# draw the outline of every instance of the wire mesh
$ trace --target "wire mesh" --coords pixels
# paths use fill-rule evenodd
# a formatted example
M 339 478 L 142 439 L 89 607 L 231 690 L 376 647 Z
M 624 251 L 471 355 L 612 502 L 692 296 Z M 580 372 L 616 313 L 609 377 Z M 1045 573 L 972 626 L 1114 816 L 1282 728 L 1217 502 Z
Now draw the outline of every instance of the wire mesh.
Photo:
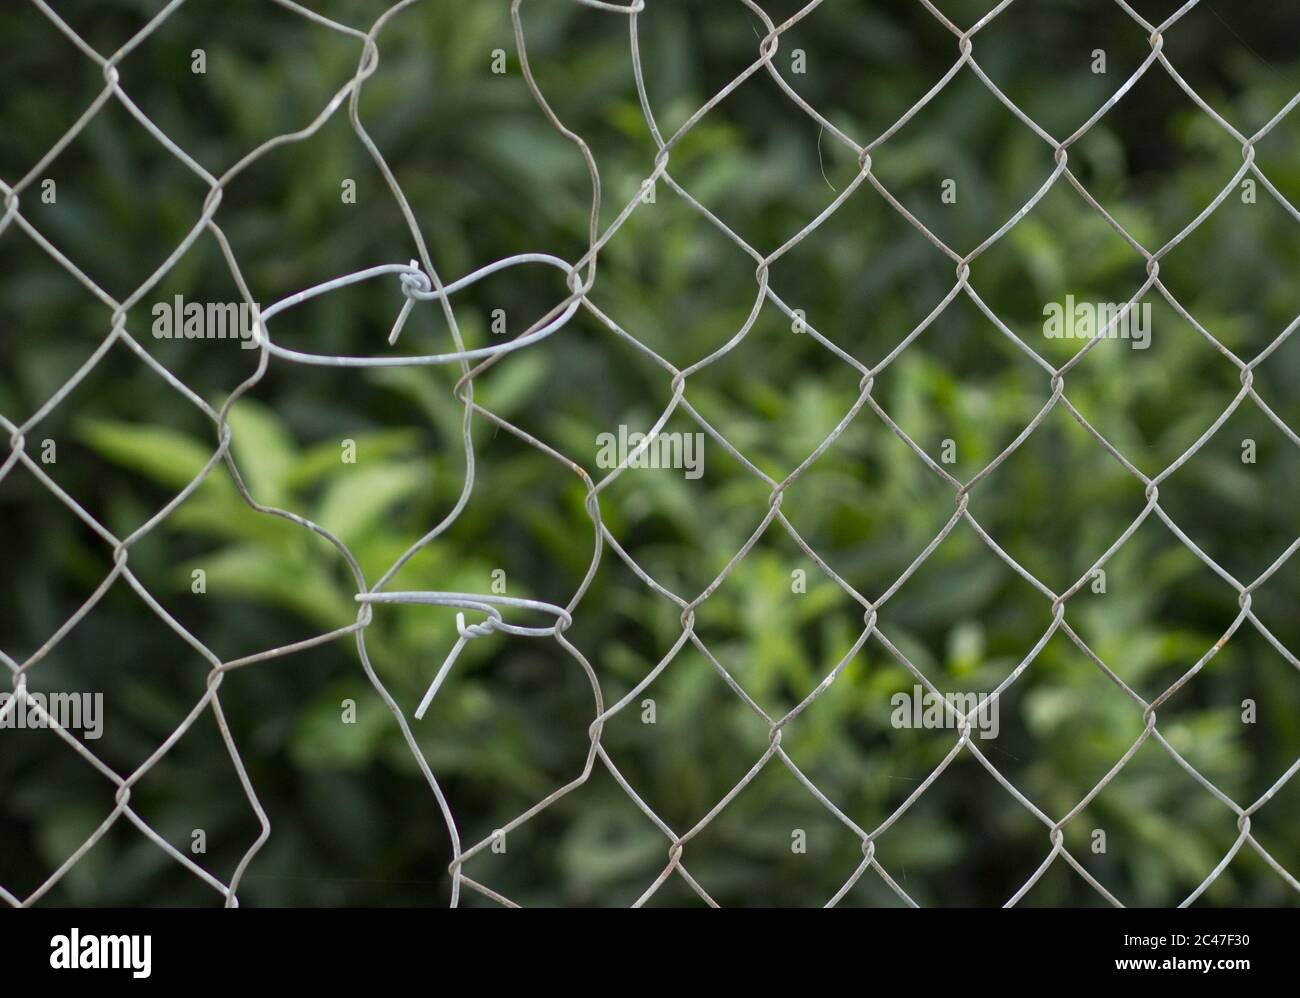
M 447 282 L 395 173 L 362 121 L 359 97 L 379 66 L 383 30 L 414 0 L 393 4 L 363 31 L 288 0 L 274 0 L 280 7 L 355 42 L 359 55 L 355 73 L 304 128 L 262 142 L 219 176 L 205 169 L 133 102 L 121 83 L 120 66 L 186 2 L 172 0 L 114 53 L 98 52 L 44 0 L 33 5 L 103 74 L 103 89 L 72 126 L 22 178 L 5 183 L 0 230 L 19 229 L 98 301 L 107 312 L 108 333 L 79 370 L 21 424 L 0 416 L 11 442 L 0 481 L 22 467 L 108 545 L 114 567 L 84 603 L 35 652 L 20 662 L 0 651 L 15 693 L 0 715 L 26 708 L 27 678 L 115 584 L 128 584 L 159 619 L 210 664 L 207 691 L 167 739 L 133 771 L 117 773 L 38 705 L 35 709 L 59 738 L 115 788 L 115 807 L 93 833 L 33 891 L 21 897 L 0 886 L 0 896 L 13 906 L 35 905 L 117 823 L 126 820 L 233 907 L 245 874 L 272 831 L 222 709 L 221 689 L 227 674 L 337 641 L 354 640 L 366 676 L 391 713 L 445 822 L 450 841 L 451 904 L 469 889 L 507 906 L 515 902 L 466 873 L 467 862 L 581 786 L 602 766 L 663 837 L 666 862 L 635 903 L 644 905 L 674 876 L 707 903 L 715 901 L 688 867 L 691 843 L 768 765 L 782 765 L 860 842 L 862 858 L 827 903 L 835 905 L 867 874 L 877 877 L 907 905 L 916 902 L 879 860 L 876 845 L 962 753 L 969 753 L 1044 828 L 1044 859 L 1007 902 L 1013 906 L 1057 863 L 1067 864 L 1109 904 L 1122 902 L 1066 848 L 1063 831 L 1150 740 L 1235 816 L 1239 836 L 1183 904 L 1193 904 L 1246 845 L 1297 892 L 1300 882 L 1252 836 L 1252 818 L 1300 768 L 1300 758 L 1256 801 L 1236 801 L 1195 768 L 1162 734 L 1157 713 L 1245 625 L 1258 631 L 1295 669 L 1300 662 L 1252 611 L 1252 594 L 1295 553 L 1298 538 L 1257 579 L 1241 582 L 1192 541 L 1160 504 L 1160 483 L 1194 457 L 1237 408 L 1252 402 L 1297 447 L 1300 438 L 1254 391 L 1254 370 L 1294 332 L 1298 318 L 1252 359 L 1239 358 L 1191 316 L 1160 279 L 1160 260 L 1187 238 L 1249 176 L 1294 219 L 1300 214 L 1255 163 L 1255 147 L 1300 101 L 1298 93 L 1260 131 L 1246 136 L 1216 112 L 1179 73 L 1164 52 L 1166 36 L 1199 1 L 1192 0 L 1155 25 L 1122 0 L 1116 4 L 1148 38 L 1150 51 L 1135 72 L 1071 134 L 1059 139 L 1033 120 L 986 75 L 975 55 L 978 35 L 1013 4 L 1004 0 L 964 30 L 927 0 L 918 1 L 955 42 L 956 57 L 947 72 L 893 124 L 865 143 L 841 130 L 799 94 L 774 61 L 784 35 L 823 4 L 814 0 L 779 24 L 754 0 L 740 2 L 765 27 L 751 63 L 668 135 L 661 131 L 646 91 L 637 21 L 647 4 L 572 0 L 625 23 L 640 112 L 658 151 L 641 188 L 601 229 L 602 180 L 589 144 L 555 114 L 530 69 L 519 0 L 510 6 L 519 66 L 540 114 L 580 152 L 591 180 L 589 243 L 584 256 L 571 262 L 540 250 L 523 250 Z M 994 701 L 1022 676 L 1054 634 L 1063 634 L 1126 696 L 1143 721 L 1143 732 L 1091 791 L 1063 814 L 1046 814 L 1003 775 L 973 737 L 974 709 L 960 718 L 952 750 L 891 814 L 874 828 L 861 827 L 810 779 L 782 745 L 784 731 L 833 684 L 854 656 L 873 641 L 937 697 L 942 693 L 887 634 L 880 612 L 958 524 L 964 524 L 1049 604 L 1052 623 L 990 696 Z M 1146 262 L 1146 279 L 1106 327 L 1111 329 L 1153 291 L 1240 371 L 1241 388 L 1218 419 L 1169 467 L 1149 477 L 1088 422 L 1067 396 L 1067 377 L 1105 337 L 1092 338 L 1064 365 L 1052 365 L 997 316 L 971 283 L 971 264 L 1028 215 L 1063 180 Z M 231 453 L 230 408 L 265 377 L 272 364 L 346 367 L 453 365 L 460 374 L 453 396 L 462 409 L 463 484 L 456 505 L 372 582 L 344 541 L 298 513 L 261 502 L 244 480 Z M 589 746 L 582 769 L 485 839 L 463 842 L 455 814 L 404 713 L 370 662 L 366 635 L 375 615 L 400 602 L 457 608 L 457 638 L 414 716 L 422 717 L 467 643 L 496 632 L 552 642 L 581 668 L 592 688 Z M 132 571 L 129 553 L 224 463 L 249 508 L 316 534 L 335 548 L 356 579 L 356 622 L 287 646 L 224 661 L 173 617 Z M 218 216 L 227 184 L 274 148 L 308 139 L 341 114 L 379 171 L 418 248 L 418 260 L 379 262 L 259 309 Z M 391 590 L 391 581 L 411 558 L 449 530 L 472 501 L 476 462 L 470 426 L 478 419 L 507 432 L 566 468 L 582 482 L 594 537 L 586 576 L 564 605 L 481 593 Z M 211 421 L 218 442 L 202 472 L 135 531 L 119 538 L 57 484 L 27 450 L 32 432 L 117 345 L 131 351 Z M 110 102 L 115 102 L 208 188 L 200 217 L 166 260 L 131 294 L 119 300 L 101 288 L 34 225 L 21 202 L 53 162 Z M 857 158 L 858 174 L 810 222 L 770 253 L 752 246 L 673 177 L 672 151 L 723 99 L 761 73 L 769 76 L 797 109 Z M 721 348 L 681 369 L 638 340 L 591 300 L 601 251 L 659 181 L 753 261 L 755 289 L 749 316 Z M 773 265 L 816 230 L 862 186 L 867 184 L 954 266 L 953 285 L 939 304 L 876 365 L 868 366 L 834 343 L 779 296 L 770 279 Z M 1054 169 L 1022 208 L 968 254 L 954 251 L 902 204 L 873 171 L 873 157 L 960 73 L 970 73 L 1053 153 Z M 673 394 L 645 439 L 601 478 L 474 399 L 474 381 L 513 350 L 540 349 L 581 310 L 661 367 Z M 964 482 L 922 450 L 872 394 L 874 383 L 959 296 L 966 296 L 1040 371 L 1051 392 L 1047 402 L 1005 449 Z M 764 712 L 696 632 L 696 613 L 770 529 L 783 531 L 862 611 L 862 626 L 850 649 L 801 702 L 780 717 Z M 602 495 L 653 442 L 674 414 L 683 414 L 769 490 L 767 512 L 749 538 L 708 586 L 693 596 L 671 591 L 636 562 L 602 520 Z M 952 491 L 954 509 L 946 523 L 895 582 L 874 597 L 860 592 L 802 537 L 782 510 L 784 492 L 835 443 L 850 423 L 871 413 Z M 1145 508 L 1075 583 L 1057 593 L 1002 549 L 975 516 L 971 496 L 1059 406 L 1144 488 Z M 1070 149 L 1148 73 L 1165 73 L 1241 150 L 1243 163 L 1192 221 L 1162 246 L 1146 248 L 1098 202 L 1071 169 Z M 1093 651 L 1067 619 L 1067 604 L 1152 516 L 1237 594 L 1239 612 L 1217 643 L 1159 695 L 1145 700 Z M 671 827 L 641 797 L 602 743 L 604 725 L 635 701 L 689 644 L 701 654 L 768 729 L 769 745 L 737 783 L 690 827 Z M 739 348 L 769 301 L 860 378 L 857 402 L 801 464 L 780 481 L 764 473 L 698 412 L 687 396 L 691 378 Z M 216 410 L 141 347 L 126 318 L 204 234 L 213 236 L 256 323 L 257 370 Z M 200 718 L 212 714 L 260 831 L 225 881 L 173 846 L 132 807 L 132 790 Z M 624 696 L 607 704 L 599 675 L 566 635 L 603 560 L 614 557 L 680 612 L 681 635 L 649 672 Z M 439 354 L 340 356 L 290 349 L 274 341 L 275 316 L 311 298 L 371 279 L 391 283 L 397 314 L 388 343 L 395 343 L 412 308 L 437 303 L 454 348 Z M 499 345 L 467 349 L 451 301 L 456 292 L 496 272 L 539 264 L 563 271 L 569 293 L 528 329 Z M 546 627 L 512 623 L 524 610 L 549 617 Z

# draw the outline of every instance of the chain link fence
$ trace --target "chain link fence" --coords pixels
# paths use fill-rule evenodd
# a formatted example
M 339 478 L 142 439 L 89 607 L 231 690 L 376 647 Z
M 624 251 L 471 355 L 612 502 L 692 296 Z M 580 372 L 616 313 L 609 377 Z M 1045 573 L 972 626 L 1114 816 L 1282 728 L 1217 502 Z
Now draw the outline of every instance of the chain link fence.
M 557 115 L 534 76 L 520 0 L 510 5 L 518 68 L 540 116 L 582 156 L 590 184 L 587 250 L 570 261 L 532 245 L 456 276 L 438 268 L 438 250 L 364 119 L 362 95 L 379 70 L 385 43 L 417 0 L 393 4 L 363 30 L 288 0 L 273 0 L 281 8 L 347 40 L 356 48 L 356 71 L 302 128 L 267 139 L 219 175 L 206 169 L 131 99 L 121 71 L 167 22 L 186 17 L 186 0 L 171 0 L 114 52 L 98 51 L 46 0 L 32 4 L 102 74 L 103 90 L 25 175 L 4 179 L 0 237 L 46 254 L 101 305 L 106 334 L 71 378 L 25 419 L 0 415 L 10 446 L 0 481 L 30 474 L 111 551 L 112 568 L 90 595 L 34 653 L 18 659 L 0 651 L 13 683 L 0 722 L 27 710 L 113 787 L 115 807 L 36 889 L 16 893 L 0 883 L 0 897 L 15 907 L 40 903 L 115 825 L 129 823 L 230 906 L 238 905 L 241 883 L 272 836 L 272 826 L 223 708 L 223 688 L 230 673 L 261 669 L 332 643 L 354 642 L 361 667 L 396 724 L 450 837 L 450 902 L 457 905 L 469 890 L 508 906 L 516 902 L 473 874 L 474 861 L 604 770 L 662 836 L 663 866 L 634 901 L 643 905 L 674 877 L 712 906 L 708 877 L 692 873 L 692 842 L 769 767 L 783 767 L 860 845 L 861 859 L 826 903 L 836 905 L 864 878 L 878 878 L 904 904 L 915 905 L 902 874 L 884 864 L 878 846 L 956 760 L 969 755 L 1042 827 L 1042 860 L 1005 903 L 1016 905 L 1051 868 L 1066 864 L 1106 903 L 1125 903 L 1066 844 L 1064 831 L 1148 743 L 1158 746 L 1236 821 L 1237 838 L 1181 903 L 1194 904 L 1244 849 L 1252 851 L 1295 892 L 1300 882 L 1253 834 L 1253 819 L 1296 773 L 1299 758 L 1257 799 L 1237 799 L 1200 771 L 1161 731 L 1161 709 L 1241 631 L 1256 631 L 1294 669 L 1300 661 L 1255 612 L 1252 597 L 1295 553 L 1298 537 L 1256 578 L 1238 578 L 1195 542 L 1161 504 L 1161 484 L 1199 453 L 1238 408 L 1255 406 L 1297 447 L 1300 437 L 1256 392 L 1255 373 L 1293 334 L 1298 318 L 1252 356 L 1239 356 L 1190 314 L 1161 280 L 1161 262 L 1251 179 L 1296 222 L 1300 213 L 1256 162 L 1256 146 L 1293 111 L 1299 92 L 1253 135 L 1239 131 L 1190 85 L 1166 54 L 1166 42 L 1198 3 L 1191 0 L 1157 23 L 1117 0 L 1133 31 L 1147 37 L 1150 54 L 1077 129 L 1062 137 L 1041 126 L 988 76 L 979 59 L 980 34 L 1022 6 L 1003 0 L 964 29 L 929 0 L 918 3 L 950 38 L 952 65 L 904 114 L 877 136 L 850 135 L 805 98 L 781 61 L 783 39 L 808 17 L 836 17 L 836 5 L 814 0 L 780 21 L 755 0 L 739 0 L 757 26 L 752 61 L 673 130 L 662 129 L 649 96 L 638 31 L 654 2 L 573 1 L 623 26 L 641 121 L 658 149 L 638 188 L 602 222 L 609 195 L 588 142 Z M 866 828 L 806 774 L 785 744 L 787 733 L 865 648 L 885 653 L 936 699 L 945 693 L 890 635 L 890 601 L 958 526 L 969 529 L 1050 608 L 1050 624 L 982 703 L 962 712 L 946 701 L 952 748 L 881 822 Z M 463 478 L 457 501 L 377 577 L 368 577 L 348 544 L 295 509 L 281 508 L 252 486 L 232 454 L 231 409 L 273 371 L 302 365 L 353 368 L 449 366 L 459 374 L 450 404 L 460 407 Z M 356 622 L 286 645 L 224 660 L 188 629 L 132 571 L 132 548 L 166 521 L 223 465 L 249 509 L 322 537 L 345 563 L 355 584 Z M 467 645 L 493 634 L 553 643 L 590 684 L 589 748 L 579 771 L 485 837 L 465 839 L 454 803 L 412 727 L 457 679 L 457 661 Z M 229 184 L 273 150 L 309 139 L 341 119 L 373 162 L 407 226 L 417 257 L 379 260 L 264 307 L 258 304 L 221 220 Z M 129 534 L 116 534 L 55 481 L 36 452 L 40 426 L 112 351 L 129 351 L 210 420 L 216 442 L 205 465 L 174 497 Z M 477 424 L 510 434 L 581 481 L 591 532 L 588 565 L 580 585 L 562 603 L 483 592 L 400 590 L 393 585 L 401 568 L 449 531 L 475 502 Z M 43 233 L 34 210 L 47 170 L 107 106 L 116 104 L 206 187 L 200 216 L 169 256 L 129 295 L 111 295 Z M 126 585 L 210 666 L 206 692 L 167 738 L 132 771 L 116 771 L 28 693 L 28 682 L 111 588 Z M 773 250 L 752 245 L 674 176 L 674 151 L 729 95 L 767 76 L 826 141 L 840 144 L 859 164 L 851 182 L 828 197 L 823 210 Z M 961 75 L 972 76 L 1051 153 L 1054 167 L 1028 201 L 970 252 L 957 252 L 884 184 L 874 164 L 889 155 L 889 142 Z M 782 297 L 772 269 L 861 190 L 871 189 L 952 265 L 947 294 L 875 364 L 866 363 Z M 675 366 L 593 301 L 603 273 L 602 252 L 629 219 L 665 198 L 681 199 L 753 264 L 753 299 L 748 317 L 723 344 L 688 366 Z M 1040 372 L 1048 399 L 1009 444 L 964 481 L 913 439 L 872 392 L 879 379 L 961 298 L 970 301 Z M 1062 365 L 1048 360 L 981 297 L 972 268 L 1052 192 L 1068 186 L 1144 261 L 1146 278 L 1099 332 Z M 1240 388 L 1223 411 L 1172 464 L 1148 475 L 1074 406 L 1068 393 L 1072 375 L 1154 292 L 1239 373 Z M 543 350 L 581 313 L 658 365 L 672 398 L 642 438 L 599 475 L 476 399 L 475 383 L 510 353 Z M 1069 586 L 1053 588 L 1007 552 L 981 522 L 980 488 L 1055 411 L 1063 411 L 1142 486 L 1142 511 Z M 686 418 L 767 490 L 767 509 L 747 539 L 708 586 L 696 593 L 675 591 L 636 560 L 608 523 L 607 490 L 659 441 L 673 416 Z M 783 713 L 769 712 L 747 693 L 743 670 L 716 653 L 696 630 L 697 613 L 768 532 L 782 532 L 861 612 L 860 631 L 814 687 Z M 1173 239 L 1146 245 L 1095 199 L 1075 171 L 1075 146 L 1148 74 L 1166 75 L 1241 151 L 1241 165 Z M 836 552 L 812 547 L 782 507 L 786 492 L 857 422 L 896 436 L 951 495 L 951 516 L 898 577 L 881 591 L 864 592 L 836 568 Z M 1158 520 L 1235 595 L 1238 609 L 1228 629 L 1156 696 L 1142 695 L 1072 627 L 1070 605 L 1144 524 Z M 1142 732 L 1087 794 L 1063 810 L 1045 811 L 1006 777 L 978 737 L 978 716 L 1021 679 L 1054 636 L 1065 636 L 1127 699 Z M 637 712 L 650 685 L 692 646 L 767 730 L 768 745 L 737 782 L 691 825 L 671 824 L 648 803 L 605 745 L 602 732 L 615 716 Z M 767 474 L 692 404 L 691 387 L 703 371 L 745 350 L 747 336 L 770 305 L 859 379 L 857 399 L 831 431 L 784 478 Z M 153 357 L 135 315 L 192 245 L 214 239 L 253 319 L 256 369 L 218 408 Z M 213 719 L 259 830 L 230 873 L 216 873 L 153 827 L 133 806 L 133 790 L 192 728 Z M 598 667 L 568 635 L 603 564 L 614 558 L 680 615 L 680 635 L 638 682 L 613 699 Z M 366 633 L 396 603 L 455 609 L 457 636 L 410 716 L 372 664 Z M 277 343 L 277 317 L 296 306 L 364 281 L 381 285 L 393 304 L 389 340 L 364 356 L 321 353 Z M 518 278 L 544 267 L 561 271 L 568 292 L 525 330 L 496 344 L 470 348 L 458 324 L 455 295 L 496 273 Z M 414 309 L 440 311 L 451 341 L 442 353 L 414 354 L 394 350 Z

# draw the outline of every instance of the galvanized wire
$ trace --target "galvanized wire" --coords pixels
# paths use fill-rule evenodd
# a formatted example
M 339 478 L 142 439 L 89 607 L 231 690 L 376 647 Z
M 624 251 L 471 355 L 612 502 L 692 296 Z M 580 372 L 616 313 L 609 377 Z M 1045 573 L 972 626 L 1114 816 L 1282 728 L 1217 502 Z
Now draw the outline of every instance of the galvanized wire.
M 590 174 L 591 194 L 587 251 L 572 263 L 540 250 L 526 250 L 495 261 L 451 282 L 443 281 L 407 197 L 360 117 L 359 94 L 380 63 L 380 36 L 393 17 L 418 0 L 396 2 L 363 31 L 286 0 L 274 3 L 358 44 L 357 70 L 305 127 L 264 141 L 218 177 L 204 169 L 133 102 L 121 83 L 119 66 L 186 2 L 172 0 L 112 55 L 99 53 L 43 0 L 33 5 L 103 73 L 104 88 L 69 129 L 26 174 L 11 184 L 0 180 L 4 203 L 0 234 L 15 225 L 109 310 L 109 332 L 87 360 L 44 404 L 20 424 L 0 415 L 12 449 L 0 467 L 0 482 L 20 464 L 110 547 L 114 567 L 87 599 L 35 652 L 20 662 L 0 651 L 16 694 L 0 712 L 0 719 L 26 703 L 115 789 L 115 807 L 89 837 L 33 891 L 20 898 L 0 884 L 0 897 L 16 907 L 36 904 L 123 817 L 234 907 L 242 878 L 271 831 L 228 724 L 219 694 L 226 674 L 353 636 L 366 677 L 390 710 L 444 820 L 450 841 L 451 904 L 468 888 L 508 906 L 515 902 L 466 874 L 466 864 L 491 844 L 586 783 L 599 763 L 665 838 L 666 863 L 635 903 L 641 906 L 675 875 L 708 904 L 716 902 L 685 864 L 689 845 L 766 766 L 776 759 L 861 843 L 862 859 L 826 903 L 837 904 L 869 870 L 909 906 L 916 903 L 879 861 L 876 845 L 962 752 L 969 752 L 1045 829 L 1047 849 L 1040 865 L 1005 903 L 1015 904 L 1061 859 L 1112 905 L 1123 903 L 1065 848 L 1063 831 L 1151 739 L 1234 816 L 1239 833 L 1228 852 L 1181 904 L 1192 904 L 1247 844 L 1295 891 L 1300 884 L 1252 835 L 1251 817 L 1300 769 L 1300 758 L 1256 801 L 1239 803 L 1203 775 L 1164 738 L 1157 710 L 1207 664 L 1244 623 L 1254 628 L 1297 670 L 1300 662 L 1252 611 L 1252 594 L 1300 548 L 1299 537 L 1256 580 L 1241 582 L 1193 542 L 1160 504 L 1159 484 L 1193 457 L 1247 399 L 1297 446 L 1300 438 L 1253 390 L 1254 371 L 1300 324 L 1296 319 L 1253 359 L 1241 359 L 1193 318 L 1160 279 L 1160 261 L 1210 216 L 1246 176 L 1253 177 L 1298 222 L 1300 215 L 1255 162 L 1255 147 L 1300 101 L 1298 93 L 1259 132 L 1246 136 L 1217 113 L 1176 70 L 1164 53 L 1165 36 L 1200 0 L 1190 0 L 1158 25 L 1144 19 L 1122 0 L 1115 2 L 1147 36 L 1151 52 L 1106 102 L 1064 140 L 1054 137 L 996 86 L 975 58 L 975 38 L 1014 2 L 1003 1 L 964 30 L 927 0 L 918 1 L 956 41 L 956 61 L 923 96 L 875 139 L 861 143 L 830 122 L 784 78 L 774 62 L 783 35 L 823 4 L 814 0 L 778 25 L 756 0 L 738 0 L 764 27 L 753 61 L 665 138 L 647 95 L 637 29 L 644 2 L 572 1 L 625 21 L 640 110 L 658 151 L 642 187 L 601 231 L 602 179 L 588 144 L 556 116 L 530 69 L 518 0 L 510 8 L 519 65 L 533 100 L 553 128 L 578 149 Z M 862 828 L 808 777 L 782 746 L 784 730 L 827 689 L 868 642 L 874 641 L 934 695 L 941 692 L 886 634 L 880 611 L 962 521 L 1051 607 L 1052 622 L 989 699 L 995 701 L 1030 668 L 1043 648 L 1059 630 L 1128 698 L 1145 723 L 1141 734 L 1101 780 L 1064 815 L 1045 814 L 1006 778 L 972 739 L 974 710 L 958 719 L 956 743 L 932 772 L 876 828 Z M 453 508 L 371 584 L 342 540 L 298 513 L 262 503 L 248 488 L 231 453 L 230 407 L 262 380 L 272 363 L 355 367 L 455 364 L 460 372 L 453 397 L 462 407 L 463 486 Z M 463 843 L 455 815 L 404 714 L 371 664 L 366 642 L 367 626 L 391 602 L 457 607 L 457 639 L 414 716 L 421 717 L 468 641 L 496 632 L 552 641 L 581 668 L 593 692 L 589 750 L 578 773 L 480 842 Z M 191 495 L 219 464 L 225 464 L 245 502 L 257 512 L 286 520 L 325 539 L 342 556 L 356 583 L 356 622 L 289 645 L 223 661 L 170 614 L 130 570 L 129 551 Z M 228 183 L 273 148 L 311 138 L 344 107 L 352 130 L 383 177 L 417 248 L 417 260 L 384 263 L 325 282 L 259 311 L 217 216 Z M 572 472 L 583 483 L 592 530 L 590 563 L 582 582 L 563 606 L 484 594 L 387 590 L 402 565 L 449 529 L 470 503 L 476 468 L 471 429 L 476 417 L 510 433 Z M 212 421 L 218 444 L 200 474 L 128 536 L 117 537 L 53 481 L 26 451 L 27 436 L 120 343 Z M 46 238 L 21 210 L 21 197 L 109 101 L 115 101 L 208 188 L 199 220 L 156 270 L 122 301 L 107 293 Z M 164 742 L 130 773 L 117 773 L 46 712 L 25 700 L 26 678 L 120 578 L 211 667 L 206 692 Z M 726 97 L 759 73 L 767 73 L 795 106 L 856 156 L 859 171 L 816 217 L 778 248 L 764 254 L 731 229 L 675 179 L 669 169 L 674 147 Z M 755 298 L 747 318 L 721 348 L 680 369 L 640 341 L 590 300 L 601 250 L 642 203 L 642 190 L 659 180 L 754 262 Z M 954 264 L 955 282 L 934 309 L 871 367 L 837 346 L 783 300 L 769 281 L 773 264 L 814 232 L 865 182 Z M 989 237 L 966 255 L 953 250 L 902 205 L 873 170 L 873 156 L 964 69 L 1052 150 L 1054 167 L 1031 198 Z M 474 399 L 474 381 L 509 351 L 541 347 L 581 310 L 657 364 L 670 379 L 673 395 L 644 441 L 602 479 Z M 1008 446 L 968 480 L 961 482 L 926 454 L 872 396 L 875 380 L 962 294 L 1043 371 L 1051 397 Z M 1214 423 L 1162 473 L 1147 477 L 1085 419 L 1066 394 L 1066 375 L 1152 290 L 1240 371 L 1241 389 Z M 983 300 L 970 280 L 971 264 L 1021 221 L 1063 178 L 1146 263 L 1146 278 L 1111 323 L 1064 364 L 1056 367 L 1013 332 Z M 780 718 L 765 713 L 695 632 L 696 612 L 775 523 L 862 610 L 863 626 L 849 650 L 802 701 Z M 785 493 L 867 408 L 953 491 L 954 513 L 903 573 L 874 599 L 859 592 L 805 541 L 781 509 Z M 601 496 L 679 411 L 771 491 L 763 520 L 710 584 L 693 597 L 673 592 L 635 561 L 601 520 Z M 996 544 L 972 511 L 972 491 L 1010 457 L 1059 405 L 1143 486 L 1146 503 L 1140 514 L 1075 582 L 1058 594 Z M 1241 145 L 1242 164 L 1192 222 L 1162 246 L 1148 250 L 1096 201 L 1070 167 L 1070 149 L 1156 65 L 1218 126 Z M 1091 649 L 1067 619 L 1066 605 L 1153 514 L 1237 595 L 1240 611 L 1222 636 L 1169 687 L 1148 702 Z M 642 694 L 688 644 L 696 648 L 769 731 L 769 745 L 740 780 L 690 828 L 673 828 L 647 804 L 602 744 L 603 726 Z M 859 396 L 841 421 L 791 473 L 779 481 L 765 474 L 697 411 L 687 396 L 688 380 L 741 346 L 768 300 L 859 376 Z M 216 411 L 147 352 L 128 329 L 127 316 L 206 231 L 215 238 L 244 301 L 256 319 L 257 368 Z M 171 845 L 132 808 L 132 790 L 204 713 L 212 713 L 260 831 L 226 882 Z M 360 281 L 392 280 L 402 298 L 389 342 L 395 342 L 413 306 L 436 301 L 455 349 L 432 356 L 334 356 L 289 349 L 273 342 L 271 319 L 303 301 Z M 681 633 L 663 657 L 623 697 L 608 705 L 593 666 L 566 635 L 609 547 L 645 586 L 680 609 Z M 565 272 L 568 294 L 526 331 L 499 345 L 467 350 L 451 303 L 454 293 L 492 273 L 536 263 Z M 550 626 L 521 626 L 506 618 L 520 610 L 551 615 Z

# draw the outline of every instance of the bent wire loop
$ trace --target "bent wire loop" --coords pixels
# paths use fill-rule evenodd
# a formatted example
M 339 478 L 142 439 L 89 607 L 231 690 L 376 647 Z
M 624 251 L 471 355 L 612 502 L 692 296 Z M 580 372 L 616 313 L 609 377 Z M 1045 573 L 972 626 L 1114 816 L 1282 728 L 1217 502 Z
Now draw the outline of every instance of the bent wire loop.
M 497 631 L 527 637 L 554 636 L 571 625 L 573 619 L 564 608 L 540 601 L 504 596 L 447 592 L 412 591 L 408 592 L 360 593 L 354 598 L 360 603 L 419 604 L 449 606 L 471 610 L 484 614 L 486 619 L 479 623 L 466 625 L 463 612 L 456 615 L 458 639 L 444 660 L 414 714 L 417 720 L 422 719 L 432 700 L 468 641 Z M 549 627 L 532 627 L 510 624 L 502 618 L 497 605 L 544 612 L 557 617 L 556 623 Z
M 580 306 L 585 291 L 576 268 L 559 257 L 544 253 L 521 253 L 494 261 L 437 290 L 415 260 L 405 264 L 382 264 L 335 278 L 291 295 L 262 310 L 254 334 L 270 353 L 283 359 L 319 366 L 352 367 L 385 367 L 441 365 L 485 358 L 514 351 L 544 339 L 567 324 Z M 542 263 L 564 271 L 571 294 L 561 313 L 538 328 L 502 344 L 441 354 L 376 357 L 319 354 L 286 348 L 272 342 L 266 323 L 276 315 L 303 302 L 340 288 L 384 275 L 399 274 L 401 291 L 406 298 L 389 335 L 388 342 L 394 345 L 416 302 L 441 300 L 503 269 L 529 263 Z

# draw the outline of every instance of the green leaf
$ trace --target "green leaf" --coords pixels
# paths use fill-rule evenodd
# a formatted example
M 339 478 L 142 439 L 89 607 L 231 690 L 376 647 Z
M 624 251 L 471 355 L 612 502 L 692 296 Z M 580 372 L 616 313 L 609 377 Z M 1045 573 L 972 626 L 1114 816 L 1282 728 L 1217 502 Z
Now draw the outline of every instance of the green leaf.
M 255 510 L 231 487 L 227 478 L 208 478 L 193 496 L 174 511 L 166 522 L 171 529 L 210 537 L 259 543 L 281 556 L 303 548 L 307 533 L 304 529 L 280 517 Z M 210 484 L 222 487 L 209 489 Z
M 500 366 L 494 377 L 486 387 L 486 405 L 500 417 L 508 419 L 534 398 L 547 376 L 549 365 L 543 357 L 535 353 L 522 352 L 511 358 L 511 362 Z
M 313 519 L 346 543 L 357 541 L 384 520 L 394 508 L 423 488 L 431 486 L 431 476 L 426 467 L 420 464 L 391 464 L 349 465 L 349 475 L 331 480 Z
M 140 473 L 156 482 L 179 490 L 190 483 L 210 460 L 216 449 L 216 443 L 204 444 L 180 432 L 164 427 L 98 420 L 78 422 L 76 435 L 90 448 L 112 462 Z
M 238 545 L 193 560 L 178 572 L 177 579 L 188 586 L 191 571 L 197 568 L 206 571 L 208 593 L 215 596 L 240 597 L 280 606 L 326 629 L 344 626 L 356 620 L 356 603 L 333 585 L 320 563 L 304 564 L 298 561 L 288 561 L 261 546 Z
M 296 461 L 286 478 L 285 483 L 291 490 L 311 485 L 335 472 L 351 470 L 351 466 L 342 463 L 340 443 L 328 440 L 304 451 Z M 366 459 L 387 458 L 414 451 L 419 443 L 420 432 L 412 427 L 353 435 L 357 453 Z
M 260 404 L 247 399 L 241 399 L 229 412 L 228 421 L 232 430 L 231 449 L 238 469 L 253 497 L 262 504 L 281 506 L 287 498 L 287 477 L 297 461 L 296 445 L 284 425 L 274 413 Z

